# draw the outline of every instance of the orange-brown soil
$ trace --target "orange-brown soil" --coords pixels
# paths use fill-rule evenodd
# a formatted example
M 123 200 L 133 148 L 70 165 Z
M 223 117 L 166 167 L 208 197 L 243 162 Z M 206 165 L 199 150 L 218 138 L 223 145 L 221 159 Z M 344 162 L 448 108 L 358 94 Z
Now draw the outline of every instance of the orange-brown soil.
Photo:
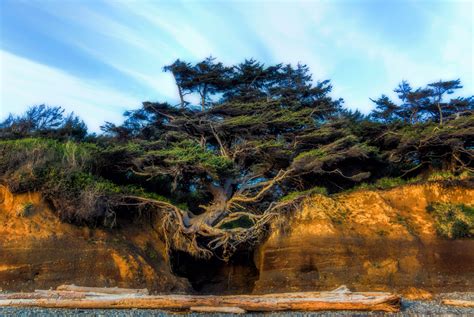
M 141 288 L 163 292 L 180 292 L 189 291 L 190 285 L 187 280 L 172 275 L 163 243 L 151 226 L 141 223 L 110 230 L 99 229 L 77 226 L 61 222 L 55 214 L 37 193 L 12 195 L 5 187 L 0 187 L 0 290 L 22 290 L 45 289 L 66 283 L 99 287 L 110 286 Z M 28 204 L 32 206 L 26 215 L 24 211 Z
M 267 240 L 258 247 L 254 255 L 237 264 L 197 261 L 180 255 L 169 258 L 159 233 L 145 220 L 123 222 L 116 228 L 110 230 L 73 225 L 62 222 L 37 193 L 12 195 L 5 187 L 0 187 L 0 288 L 11 291 L 55 288 L 61 284 L 102 287 L 147 288 L 152 292 L 179 293 L 192 291 L 191 283 L 200 287 L 204 292 L 216 294 L 233 293 L 258 293 L 329 290 L 343 284 L 356 291 L 386 291 L 397 292 L 417 298 L 428 298 L 434 293 L 456 291 L 473 291 L 474 279 L 474 239 L 448 240 L 437 235 L 434 220 L 426 208 L 429 203 L 440 202 L 474 205 L 474 189 L 466 185 L 444 186 L 441 182 L 402 186 L 388 190 L 366 190 L 332 196 L 315 195 L 306 199 L 301 209 L 294 212 L 278 224 L 274 224 Z M 189 280 L 174 275 L 170 267 L 182 272 Z M 25 212 L 25 205 L 31 203 L 33 207 Z
M 275 225 L 269 239 L 258 249 L 255 256 L 260 275 L 255 288 L 255 292 L 317 290 L 330 289 L 342 284 L 358 291 L 373 290 L 399 291 L 415 297 L 429 297 L 429 292 L 474 290 L 474 239 L 448 240 L 437 235 L 433 218 L 426 210 L 428 203 L 439 202 L 474 205 L 474 189 L 460 186 L 444 186 L 440 183 L 428 183 L 420 185 L 409 185 L 382 191 L 363 190 L 331 197 L 316 195 L 306 200 L 301 211 L 297 212 L 280 226 Z

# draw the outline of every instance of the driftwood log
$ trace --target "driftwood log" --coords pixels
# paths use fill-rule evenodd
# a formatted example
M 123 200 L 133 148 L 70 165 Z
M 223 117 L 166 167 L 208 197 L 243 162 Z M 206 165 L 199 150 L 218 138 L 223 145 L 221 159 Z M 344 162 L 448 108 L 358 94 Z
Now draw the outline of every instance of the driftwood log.
M 111 288 L 88 287 L 79 286 L 73 284 L 69 285 L 61 285 L 56 288 L 57 291 L 68 291 L 82 293 L 90 293 L 113 294 L 134 294 L 149 295 L 149 291 L 146 289 L 139 289 L 119 288 L 115 287 Z
M 190 311 L 194 312 L 211 313 L 227 313 L 238 314 L 242 314 L 246 313 L 246 311 L 238 307 L 217 307 L 199 306 L 193 307 L 195 306 L 191 307 L 190 306 Z
M 470 300 L 458 300 L 448 299 L 444 299 L 443 301 L 442 299 L 442 304 L 453 306 L 464 307 L 474 307 L 474 301 Z
M 94 287 L 94 292 L 84 291 L 90 288 L 81 288 L 80 292 L 69 291 L 62 287 L 58 291 L 36 292 L 34 297 L 27 295 L 32 293 L 0 294 L 0 306 L 34 307 L 53 308 L 108 309 L 112 308 L 121 309 L 139 308 L 144 309 L 158 309 L 178 311 L 196 311 L 217 312 L 217 308 L 226 310 L 243 311 L 312 311 L 335 310 L 355 310 L 397 312 L 400 308 L 400 296 L 389 293 L 377 292 L 351 292 L 344 288 L 328 292 L 309 292 L 256 295 L 201 296 L 195 295 L 144 295 L 139 292 L 110 293 L 108 288 L 101 292 Z M 78 293 L 87 294 L 83 297 L 73 295 Z M 18 294 L 24 294 L 23 298 Z

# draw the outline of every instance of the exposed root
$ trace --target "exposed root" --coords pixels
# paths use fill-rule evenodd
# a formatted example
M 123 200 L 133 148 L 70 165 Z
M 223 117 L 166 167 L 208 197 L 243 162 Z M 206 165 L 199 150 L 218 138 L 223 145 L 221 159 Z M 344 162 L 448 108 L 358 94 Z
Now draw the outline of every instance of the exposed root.
M 149 207 L 159 213 L 161 224 L 161 228 L 168 251 L 172 249 L 186 252 L 198 258 L 210 258 L 215 256 L 227 261 L 241 244 L 254 244 L 260 241 L 266 235 L 270 222 L 275 219 L 283 216 L 288 211 L 294 208 L 299 202 L 295 200 L 275 203 L 270 204 L 266 210 L 259 214 L 248 211 L 240 211 L 232 212 L 228 210 L 221 213 L 220 221 L 210 222 L 210 216 L 205 214 L 195 216 L 191 213 L 181 209 L 167 202 L 136 196 L 126 196 L 127 205 L 135 205 L 140 208 Z M 234 227 L 226 228 L 227 224 L 238 221 L 243 218 L 250 220 L 252 224 L 247 227 Z

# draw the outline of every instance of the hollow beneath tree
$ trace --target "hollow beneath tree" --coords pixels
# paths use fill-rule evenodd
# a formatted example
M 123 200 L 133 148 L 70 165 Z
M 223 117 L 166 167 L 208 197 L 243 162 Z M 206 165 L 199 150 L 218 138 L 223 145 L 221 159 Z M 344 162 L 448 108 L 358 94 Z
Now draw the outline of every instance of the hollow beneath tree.
M 178 276 L 187 278 L 196 292 L 203 294 L 237 294 L 252 293 L 255 283 L 259 277 L 259 272 L 254 263 L 253 258 L 253 254 L 249 252 L 239 253 L 235 254 L 227 263 L 221 260 L 214 258 L 208 260 L 195 258 L 186 253 L 179 251 L 173 251 L 170 256 L 170 261 L 173 272 Z

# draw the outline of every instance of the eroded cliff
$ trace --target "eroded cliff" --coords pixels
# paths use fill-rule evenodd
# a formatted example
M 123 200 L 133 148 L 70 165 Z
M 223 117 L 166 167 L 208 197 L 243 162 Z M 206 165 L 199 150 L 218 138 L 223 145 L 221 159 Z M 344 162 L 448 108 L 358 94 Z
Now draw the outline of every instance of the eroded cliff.
M 149 225 L 141 223 L 127 225 L 112 230 L 94 229 L 72 225 L 62 222 L 37 193 L 33 193 L 12 195 L 5 187 L 0 187 L 0 289 L 9 290 L 19 290 L 48 289 L 64 283 L 92 286 L 147 288 L 155 292 L 183 292 L 190 291 L 190 285 L 185 279 L 177 277 L 171 272 L 164 246 L 157 232 Z
M 378 191 L 363 190 L 331 197 L 316 195 L 305 200 L 301 210 L 296 212 L 282 223 L 273 227 L 271 236 L 256 252 L 255 257 L 260 276 L 255 285 L 254 292 L 290 291 L 328 289 L 344 284 L 355 290 L 383 290 L 402 291 L 410 287 L 424 288 L 432 292 L 454 290 L 472 290 L 474 283 L 474 239 L 448 239 L 438 236 L 434 217 L 427 210 L 427 206 L 434 203 L 466 204 L 472 206 L 474 202 L 474 190 L 467 184 L 459 185 L 436 183 L 428 183 L 420 185 L 409 185 L 388 190 Z
M 358 291 L 380 290 L 403 291 L 413 287 L 435 292 L 472 290 L 474 282 L 474 239 L 449 239 L 439 235 L 433 214 L 427 211 L 427 206 L 434 203 L 462 204 L 474 207 L 474 189 L 470 183 L 447 184 L 434 182 L 423 184 L 408 185 L 386 190 L 365 190 L 331 196 L 316 195 L 306 198 L 300 208 L 272 226 L 269 237 L 256 250 L 254 254 L 243 254 L 227 263 L 215 259 L 211 261 L 197 260 L 182 253 L 166 254 L 163 240 L 148 219 L 124 221 L 116 228 L 110 230 L 77 226 L 62 222 L 37 193 L 13 195 L 2 186 L 0 193 L 0 287 L 6 290 L 28 290 L 54 287 L 66 283 L 89 286 L 113 286 L 149 289 L 153 292 L 177 293 L 198 291 L 204 293 L 251 293 L 332 289 L 342 284 Z

